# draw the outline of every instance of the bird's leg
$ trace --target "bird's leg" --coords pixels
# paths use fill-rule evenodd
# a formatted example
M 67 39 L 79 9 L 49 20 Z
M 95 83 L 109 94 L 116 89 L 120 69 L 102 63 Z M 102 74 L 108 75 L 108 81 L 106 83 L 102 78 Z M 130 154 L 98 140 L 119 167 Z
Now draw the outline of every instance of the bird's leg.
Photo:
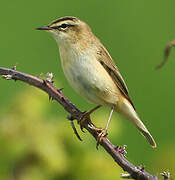
M 90 117 L 90 114 L 97 110 L 97 109 L 101 107 L 101 105 L 99 105 L 95 107 L 89 111 L 86 112 L 86 111 L 83 113 L 78 122 L 80 125 L 81 130 L 83 131 L 83 122 Z
M 107 132 L 112 116 L 112 115 L 114 111 L 114 105 L 111 109 L 111 111 L 106 125 L 105 129 L 102 130 L 98 135 L 97 139 L 97 143 L 96 147 L 98 148 L 98 146 L 102 139 L 103 136 L 104 138 L 107 134 Z

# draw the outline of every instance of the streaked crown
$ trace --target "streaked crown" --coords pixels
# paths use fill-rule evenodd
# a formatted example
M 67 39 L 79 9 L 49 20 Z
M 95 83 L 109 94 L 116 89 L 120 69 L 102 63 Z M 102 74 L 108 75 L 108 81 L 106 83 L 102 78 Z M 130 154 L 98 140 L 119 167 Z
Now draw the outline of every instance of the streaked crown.
M 92 33 L 90 27 L 84 22 L 78 18 L 71 16 L 65 16 L 67 17 L 62 17 L 54 21 L 52 21 L 49 25 L 37 28 L 37 30 L 45 30 L 51 33 L 57 41 L 59 44 L 60 42 L 61 41 L 75 41 L 80 40 L 83 38 L 88 38 L 89 35 L 93 36 L 92 35 Z

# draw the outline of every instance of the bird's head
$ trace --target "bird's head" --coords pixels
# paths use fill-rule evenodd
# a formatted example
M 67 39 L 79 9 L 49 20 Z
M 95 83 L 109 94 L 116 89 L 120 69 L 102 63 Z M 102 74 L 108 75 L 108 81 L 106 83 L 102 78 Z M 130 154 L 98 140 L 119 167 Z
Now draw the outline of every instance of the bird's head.
M 58 43 L 59 45 L 62 43 L 68 42 L 69 43 L 76 43 L 76 42 L 81 40 L 82 39 L 88 39 L 91 34 L 92 36 L 92 33 L 90 27 L 84 22 L 78 18 L 70 16 L 65 16 L 67 17 L 62 17 L 50 23 L 49 25 L 36 28 L 38 30 L 44 30 L 50 32 Z

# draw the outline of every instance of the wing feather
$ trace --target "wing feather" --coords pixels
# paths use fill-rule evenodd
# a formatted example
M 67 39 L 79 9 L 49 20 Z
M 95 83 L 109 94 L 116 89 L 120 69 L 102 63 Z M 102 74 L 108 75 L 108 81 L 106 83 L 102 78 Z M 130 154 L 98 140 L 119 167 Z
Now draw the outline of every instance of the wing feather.
M 106 49 L 102 46 L 101 46 L 99 51 L 97 52 L 98 56 L 98 59 L 101 64 L 106 70 L 110 75 L 114 82 L 120 90 L 121 92 L 125 97 L 132 105 L 134 109 L 135 109 L 134 105 L 130 97 L 128 89 L 124 80 L 117 67 L 109 54 Z

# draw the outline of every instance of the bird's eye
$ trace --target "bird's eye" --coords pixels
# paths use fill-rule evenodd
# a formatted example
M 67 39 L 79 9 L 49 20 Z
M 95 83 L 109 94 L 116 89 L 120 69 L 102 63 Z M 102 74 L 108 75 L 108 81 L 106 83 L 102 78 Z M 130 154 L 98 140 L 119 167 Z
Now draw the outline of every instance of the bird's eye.
M 66 24 L 62 24 L 60 27 L 64 29 L 68 27 L 68 25 Z

